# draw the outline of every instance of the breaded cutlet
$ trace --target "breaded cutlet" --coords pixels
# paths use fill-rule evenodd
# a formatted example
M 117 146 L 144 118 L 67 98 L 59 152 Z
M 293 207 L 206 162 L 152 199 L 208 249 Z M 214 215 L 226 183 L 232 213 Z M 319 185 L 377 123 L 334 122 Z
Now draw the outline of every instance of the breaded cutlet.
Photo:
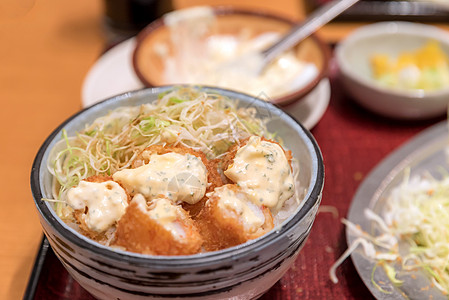
M 76 221 L 79 226 L 81 233 L 94 240 L 99 241 L 104 241 L 108 238 L 105 236 L 105 232 L 98 232 L 90 229 L 87 225 L 84 217 L 88 212 L 89 208 L 87 206 L 81 210 L 74 210 L 73 215 Z M 83 181 L 95 183 L 100 183 L 110 181 L 112 181 L 120 185 L 123 189 L 127 196 L 127 202 L 130 203 L 131 199 L 130 195 L 127 193 L 125 188 L 118 182 L 114 181 L 111 176 L 103 175 L 94 175 L 87 178 L 83 179 Z
M 122 247 L 129 251 L 146 254 L 155 255 L 186 255 L 198 253 L 201 249 L 202 243 L 202 238 L 193 221 L 182 207 L 171 203 L 169 199 L 162 198 L 154 199 L 149 206 L 143 196 L 138 193 L 133 199 L 122 217 L 117 224 L 117 228 L 113 245 Z M 162 215 L 168 211 L 170 211 L 169 215 Z M 156 205 L 162 205 L 158 209 Z
M 247 199 L 245 194 L 234 184 L 228 184 L 218 188 L 211 194 L 204 207 L 198 215 L 196 219 L 197 224 L 204 241 L 203 247 L 207 251 L 214 251 L 238 245 L 243 243 L 251 239 L 254 239 L 266 233 L 274 227 L 273 218 L 269 209 L 264 206 L 257 206 Z M 256 220 L 258 223 L 254 225 L 248 222 L 248 220 Z M 244 210 L 240 209 L 245 206 Z M 246 212 L 245 209 L 251 210 Z

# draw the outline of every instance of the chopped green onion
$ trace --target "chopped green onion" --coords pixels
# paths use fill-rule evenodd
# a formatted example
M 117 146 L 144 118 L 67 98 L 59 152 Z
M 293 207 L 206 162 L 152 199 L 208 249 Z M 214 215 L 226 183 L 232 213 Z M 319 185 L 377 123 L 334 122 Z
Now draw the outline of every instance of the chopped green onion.
M 175 97 L 171 97 L 168 102 L 170 104 L 174 104 L 181 103 L 186 101 L 188 100 L 180 99 Z

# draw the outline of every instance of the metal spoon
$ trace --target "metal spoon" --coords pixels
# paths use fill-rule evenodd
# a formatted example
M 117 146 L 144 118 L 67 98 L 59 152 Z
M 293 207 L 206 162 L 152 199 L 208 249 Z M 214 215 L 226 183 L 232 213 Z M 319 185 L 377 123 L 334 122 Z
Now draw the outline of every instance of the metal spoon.
M 243 71 L 247 74 L 259 75 L 271 61 L 283 52 L 291 48 L 309 36 L 322 26 L 329 22 L 354 4 L 360 0 L 334 0 L 322 6 L 316 10 L 303 22 L 293 27 L 290 31 L 274 44 L 267 48 L 261 51 L 249 53 L 230 62 L 226 63 L 225 69 L 237 69 Z
M 264 58 L 265 65 L 271 61 L 280 54 L 294 46 L 317 30 L 321 27 L 326 24 L 346 10 L 360 0 L 334 0 L 322 6 L 316 10 L 303 22 L 295 26 L 284 36 L 274 44 L 261 52 Z

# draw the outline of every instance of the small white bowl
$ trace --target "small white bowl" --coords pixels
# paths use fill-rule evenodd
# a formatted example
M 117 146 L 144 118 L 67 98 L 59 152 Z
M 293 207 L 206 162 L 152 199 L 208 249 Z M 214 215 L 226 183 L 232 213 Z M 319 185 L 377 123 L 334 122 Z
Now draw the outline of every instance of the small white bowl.
M 372 77 L 370 62 L 370 57 L 375 54 L 382 53 L 394 58 L 398 57 L 400 53 L 420 48 L 429 40 L 437 40 L 445 54 L 449 57 L 449 33 L 436 27 L 417 23 L 403 22 L 381 22 L 360 27 L 352 33 L 337 46 L 335 53 L 343 85 L 353 99 L 366 108 L 385 116 L 393 118 L 416 120 L 441 116 L 446 113 L 449 99 L 449 87 L 433 91 L 392 89 L 381 85 Z

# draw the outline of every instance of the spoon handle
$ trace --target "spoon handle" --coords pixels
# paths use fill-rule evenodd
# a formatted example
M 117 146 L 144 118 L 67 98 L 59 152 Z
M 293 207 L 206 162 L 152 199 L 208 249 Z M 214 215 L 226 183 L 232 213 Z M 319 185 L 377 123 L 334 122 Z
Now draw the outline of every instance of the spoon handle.
M 265 63 L 269 62 L 283 52 L 289 49 L 310 35 L 322 26 L 329 22 L 344 11 L 360 0 L 334 0 L 324 5 L 317 9 L 303 22 L 295 26 L 284 36 L 274 44 L 262 51 Z

